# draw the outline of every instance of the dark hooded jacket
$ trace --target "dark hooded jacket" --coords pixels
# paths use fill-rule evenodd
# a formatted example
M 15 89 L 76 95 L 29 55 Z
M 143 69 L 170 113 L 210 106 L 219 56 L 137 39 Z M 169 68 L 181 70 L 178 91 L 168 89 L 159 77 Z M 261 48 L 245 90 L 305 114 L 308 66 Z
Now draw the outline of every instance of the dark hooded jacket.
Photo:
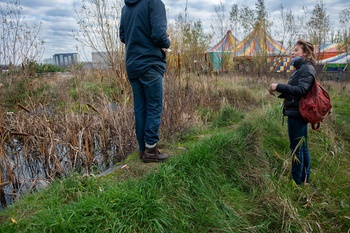
M 309 60 L 303 60 L 301 57 L 294 62 L 294 66 L 296 69 L 293 73 L 289 80 L 287 84 L 279 83 L 276 88 L 276 91 L 283 93 L 278 98 L 285 98 L 284 102 L 283 113 L 285 116 L 296 117 L 301 117 L 299 110 L 299 101 L 301 97 L 306 95 L 311 88 L 314 82 L 315 72 L 316 74 L 315 68 Z
M 151 68 L 158 70 L 163 76 L 166 68 L 166 55 L 162 48 L 170 48 L 170 40 L 167 34 L 167 23 L 165 6 L 161 0 L 124 0 L 125 5 L 122 9 L 122 12 L 120 24 L 120 40 L 126 45 L 126 68 L 129 79 L 136 78 L 146 73 L 148 69 Z

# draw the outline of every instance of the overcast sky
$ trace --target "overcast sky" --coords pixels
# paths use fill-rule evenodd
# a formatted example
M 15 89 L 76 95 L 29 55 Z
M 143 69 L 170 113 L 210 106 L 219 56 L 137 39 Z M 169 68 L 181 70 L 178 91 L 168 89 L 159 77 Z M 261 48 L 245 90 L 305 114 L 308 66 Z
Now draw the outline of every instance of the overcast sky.
M 45 43 L 45 53 L 43 58 L 51 58 L 53 54 L 60 53 L 67 53 L 76 52 L 77 42 L 68 34 L 73 30 L 77 30 L 78 26 L 76 22 L 75 5 L 78 10 L 82 0 L 20 0 L 20 3 L 23 7 L 22 13 L 28 21 L 33 22 L 42 23 L 41 36 Z M 188 0 L 187 11 L 190 19 L 195 20 L 200 19 L 206 32 L 210 32 L 210 25 L 213 20 L 214 10 L 214 5 L 219 5 L 221 1 L 225 3 L 229 12 L 232 5 L 237 3 L 239 7 L 244 5 L 254 9 L 256 0 Z M 316 1 L 304 0 L 284 1 L 286 0 L 265 0 L 266 9 L 269 14 L 270 20 L 277 16 L 281 9 L 281 3 L 285 9 L 290 9 L 296 12 L 301 12 L 303 6 L 311 11 L 316 4 Z M 339 21 L 339 12 L 344 9 L 350 6 L 350 0 L 323 0 L 327 13 L 330 17 L 331 22 L 337 25 Z M 186 6 L 186 0 L 164 0 L 168 14 L 169 23 L 173 22 L 180 13 L 184 14 Z M 0 0 L 1 7 L 3 8 L 5 4 L 12 0 Z

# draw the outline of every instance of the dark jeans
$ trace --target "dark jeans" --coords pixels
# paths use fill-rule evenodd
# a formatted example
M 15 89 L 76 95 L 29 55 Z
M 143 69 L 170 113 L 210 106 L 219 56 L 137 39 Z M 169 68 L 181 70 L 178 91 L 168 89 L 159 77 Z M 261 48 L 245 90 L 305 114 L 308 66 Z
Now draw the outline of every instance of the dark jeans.
M 308 183 L 310 176 L 310 156 L 308 148 L 308 123 L 303 118 L 299 117 L 288 117 L 288 132 L 290 143 L 290 150 L 293 157 L 292 160 L 292 176 L 294 181 L 299 185 L 303 183 Z
M 150 68 L 147 73 L 139 77 L 140 78 L 129 79 L 133 91 L 134 103 L 134 110 L 135 120 L 136 134 L 139 146 L 139 149 L 142 153 L 145 149 L 145 143 L 152 145 L 159 141 L 159 134 L 158 132 L 161 121 L 162 108 L 163 102 L 163 76 L 157 70 Z

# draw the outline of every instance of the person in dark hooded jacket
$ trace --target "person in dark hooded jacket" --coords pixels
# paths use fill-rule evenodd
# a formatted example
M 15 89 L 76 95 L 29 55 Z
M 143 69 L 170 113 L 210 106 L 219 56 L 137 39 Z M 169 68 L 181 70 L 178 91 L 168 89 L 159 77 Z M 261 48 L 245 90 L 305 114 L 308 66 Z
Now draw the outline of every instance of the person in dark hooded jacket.
M 140 158 L 145 162 L 161 162 L 166 160 L 169 156 L 163 153 L 160 153 L 157 147 L 157 143 L 159 140 L 159 129 L 163 105 L 163 78 L 166 68 L 166 55 L 163 49 L 170 48 L 170 39 L 167 34 L 167 23 L 165 6 L 161 0 L 124 0 L 125 5 L 122 9 L 119 32 L 120 40 L 125 44 L 126 52 L 126 69 L 129 81 L 133 90 L 135 122 L 136 134 L 139 146 Z
M 294 64 L 295 69 L 287 84 L 277 83 L 272 83 L 269 87 L 269 92 L 274 95 L 275 91 L 279 93 L 278 98 L 284 98 L 283 114 L 288 117 L 288 132 L 290 144 L 290 151 L 293 156 L 292 163 L 292 177 L 296 184 L 306 184 L 309 182 L 310 174 L 310 156 L 308 146 L 308 122 L 303 119 L 299 111 L 299 103 L 300 97 L 305 96 L 311 88 L 314 83 L 314 79 L 316 71 L 315 68 L 316 63 L 315 61 L 314 46 L 310 43 L 300 38 L 297 42 L 291 55 L 291 59 Z

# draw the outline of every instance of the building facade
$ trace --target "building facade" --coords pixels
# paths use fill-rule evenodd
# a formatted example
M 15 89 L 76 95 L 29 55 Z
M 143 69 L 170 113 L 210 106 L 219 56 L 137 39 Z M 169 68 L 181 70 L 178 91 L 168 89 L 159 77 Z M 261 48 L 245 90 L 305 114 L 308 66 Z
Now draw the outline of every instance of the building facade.
M 64 68 L 66 68 L 73 65 L 78 63 L 78 53 L 64 53 L 60 54 L 57 54 L 53 55 L 54 64 L 59 67 Z

